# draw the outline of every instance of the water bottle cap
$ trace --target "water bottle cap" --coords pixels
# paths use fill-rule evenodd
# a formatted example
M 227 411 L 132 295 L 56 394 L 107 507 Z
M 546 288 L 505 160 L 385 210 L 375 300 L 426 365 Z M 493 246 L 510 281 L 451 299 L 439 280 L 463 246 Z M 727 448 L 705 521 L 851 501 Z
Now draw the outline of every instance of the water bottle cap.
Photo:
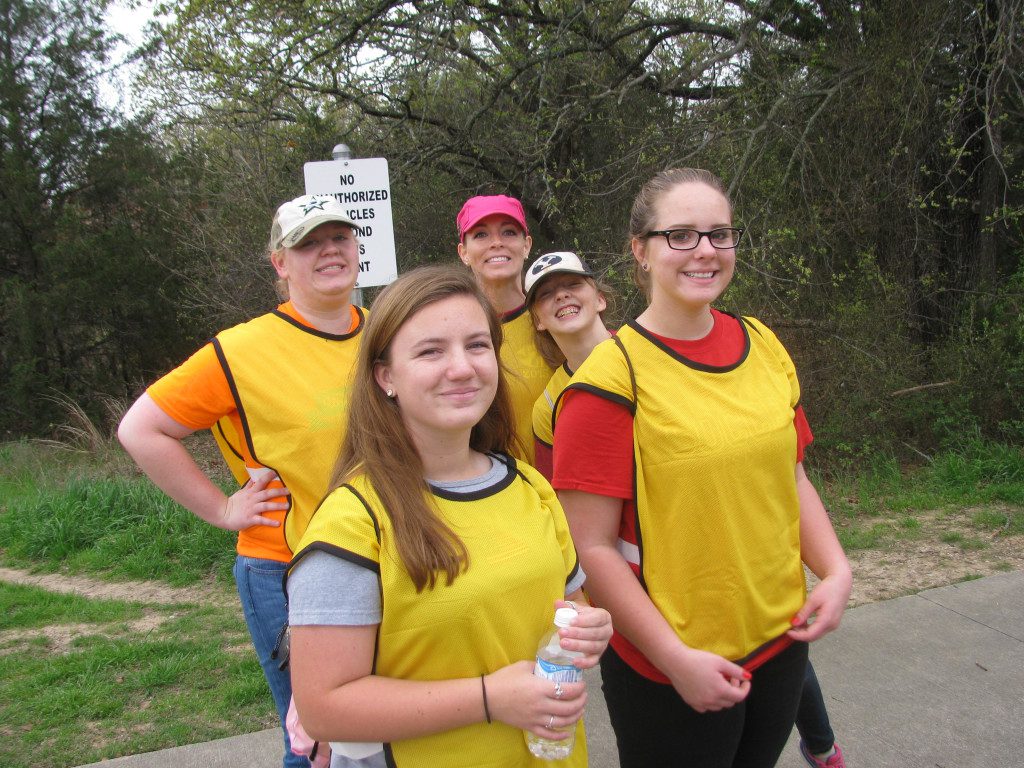
M 570 626 L 572 620 L 578 616 L 578 612 L 572 608 L 566 607 L 556 609 L 554 617 L 554 624 L 563 628 Z

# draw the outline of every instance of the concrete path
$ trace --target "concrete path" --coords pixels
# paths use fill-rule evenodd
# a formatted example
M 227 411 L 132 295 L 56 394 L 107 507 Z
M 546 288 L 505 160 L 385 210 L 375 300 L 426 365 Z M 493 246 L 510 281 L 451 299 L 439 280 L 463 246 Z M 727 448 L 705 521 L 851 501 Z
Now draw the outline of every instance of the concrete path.
M 1024 766 L 1024 572 L 1013 572 L 921 592 L 915 595 L 849 609 L 839 630 L 813 646 L 811 652 L 839 742 L 843 746 L 849 768 L 995 768 Z M 84 768 L 281 768 L 281 742 L 277 729 L 97 763 Z M 588 673 L 592 694 L 588 708 L 587 721 L 592 768 L 618 768 L 613 739 L 595 673 Z M 779 768 L 804 768 L 795 733 L 778 764 Z

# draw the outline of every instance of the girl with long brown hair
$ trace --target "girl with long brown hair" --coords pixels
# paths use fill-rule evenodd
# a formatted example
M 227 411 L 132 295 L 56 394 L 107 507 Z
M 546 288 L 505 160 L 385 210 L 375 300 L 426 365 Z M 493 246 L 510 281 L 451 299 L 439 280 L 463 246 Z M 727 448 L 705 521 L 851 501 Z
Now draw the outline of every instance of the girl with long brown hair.
M 583 577 L 561 508 L 548 484 L 536 471 L 507 455 L 513 429 L 499 360 L 502 327 L 483 293 L 465 270 L 428 266 L 403 275 L 378 296 L 369 319 L 353 385 L 348 428 L 330 493 L 313 517 L 298 546 L 287 583 L 292 630 L 291 663 L 295 700 L 304 726 L 312 737 L 331 742 L 334 756 L 348 766 L 533 765 L 522 731 L 552 740 L 578 728 L 586 697 L 584 683 L 556 684 L 532 675 L 537 639 L 547 630 L 555 606 L 573 600 L 580 611 L 574 625 L 562 631 L 562 647 L 585 654 L 575 662 L 580 668 L 594 667 L 611 634 L 609 614 L 586 604 L 581 591 Z M 560 765 L 586 766 L 585 742 L 578 737 L 576 751 Z

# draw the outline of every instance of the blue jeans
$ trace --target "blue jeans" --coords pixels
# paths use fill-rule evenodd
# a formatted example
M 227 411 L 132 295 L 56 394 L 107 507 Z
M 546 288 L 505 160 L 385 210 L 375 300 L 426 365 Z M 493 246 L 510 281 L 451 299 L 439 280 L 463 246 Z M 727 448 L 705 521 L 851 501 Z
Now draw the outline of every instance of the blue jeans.
M 283 768 L 309 768 L 309 761 L 304 757 L 292 754 L 285 724 L 291 693 L 290 675 L 287 669 L 283 671 L 278 669 L 278 661 L 270 658 L 280 630 L 287 619 L 287 607 L 281 581 L 287 568 L 287 563 L 238 555 L 233 571 L 244 615 L 252 641 L 276 706 L 283 734 L 284 751 Z

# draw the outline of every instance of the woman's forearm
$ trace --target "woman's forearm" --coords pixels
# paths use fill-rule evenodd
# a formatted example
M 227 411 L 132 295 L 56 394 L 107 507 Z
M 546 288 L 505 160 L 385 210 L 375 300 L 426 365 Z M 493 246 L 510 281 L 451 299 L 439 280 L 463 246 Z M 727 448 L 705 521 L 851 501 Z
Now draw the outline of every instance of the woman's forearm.
M 561 684 L 561 698 L 556 698 L 552 682 L 533 675 L 533 660 L 521 660 L 483 676 L 432 681 L 398 679 L 371 674 L 377 626 L 298 626 L 292 628 L 291 662 L 293 693 L 303 726 L 312 737 L 320 740 L 368 742 L 410 739 L 487 721 L 502 722 L 551 738 L 557 735 L 548 728 L 553 719 L 555 730 L 573 724 L 582 714 L 586 699 L 584 682 Z
M 173 420 L 147 394 L 143 394 L 126 413 L 118 427 L 118 437 L 123 446 L 153 483 L 174 500 L 207 522 L 222 528 L 227 497 L 202 471 L 181 441 L 193 431 Z

